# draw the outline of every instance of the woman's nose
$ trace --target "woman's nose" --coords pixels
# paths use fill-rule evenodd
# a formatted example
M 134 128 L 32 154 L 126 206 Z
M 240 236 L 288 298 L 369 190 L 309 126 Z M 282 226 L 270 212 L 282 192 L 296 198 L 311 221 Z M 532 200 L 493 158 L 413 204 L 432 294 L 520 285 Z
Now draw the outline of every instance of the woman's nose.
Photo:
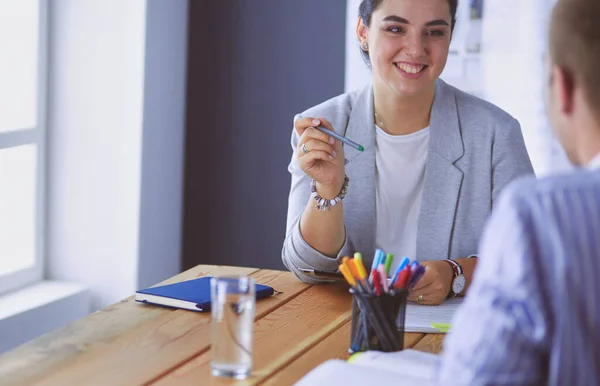
M 420 36 L 412 36 L 407 39 L 405 50 L 406 54 L 414 58 L 420 58 L 426 55 L 426 49 L 425 44 L 423 40 Z

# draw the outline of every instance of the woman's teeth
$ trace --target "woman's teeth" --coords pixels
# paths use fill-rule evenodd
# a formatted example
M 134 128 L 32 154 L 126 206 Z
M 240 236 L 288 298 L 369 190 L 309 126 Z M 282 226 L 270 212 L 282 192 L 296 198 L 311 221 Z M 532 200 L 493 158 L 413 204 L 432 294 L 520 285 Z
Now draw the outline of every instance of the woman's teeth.
M 410 74 L 416 74 L 422 71 L 427 66 L 423 65 L 411 65 L 403 63 L 398 63 L 400 64 L 396 64 L 398 68 Z

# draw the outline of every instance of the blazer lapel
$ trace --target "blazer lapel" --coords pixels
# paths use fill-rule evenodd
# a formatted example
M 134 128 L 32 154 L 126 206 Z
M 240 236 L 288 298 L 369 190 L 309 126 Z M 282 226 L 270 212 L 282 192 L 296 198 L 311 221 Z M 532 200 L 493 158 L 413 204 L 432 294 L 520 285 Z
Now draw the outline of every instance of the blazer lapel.
M 454 164 L 464 153 L 455 97 L 452 89 L 441 80 L 438 80 L 430 120 L 430 141 L 428 149 L 428 159 L 426 165 L 424 188 L 417 235 L 417 259 L 422 260 L 432 260 L 451 257 L 451 240 L 459 194 L 464 174 Z
M 364 153 L 347 146 L 344 147 L 345 156 L 347 161 L 346 168 L 346 173 L 350 179 L 348 192 L 344 202 L 345 218 L 354 220 L 346 223 L 347 232 L 352 234 L 354 250 L 362 252 L 367 262 L 374 251 L 376 219 L 375 196 L 375 128 L 373 120 L 373 96 L 372 87 L 369 85 L 360 92 L 352 108 L 344 136 L 365 147 Z

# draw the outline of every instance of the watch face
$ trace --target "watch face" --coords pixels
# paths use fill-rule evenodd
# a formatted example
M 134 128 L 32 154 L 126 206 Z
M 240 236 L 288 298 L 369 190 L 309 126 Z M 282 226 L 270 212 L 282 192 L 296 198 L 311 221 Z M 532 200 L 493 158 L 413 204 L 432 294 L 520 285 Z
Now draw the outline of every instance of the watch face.
M 460 293 L 464 290 L 466 283 L 466 279 L 464 275 L 460 273 L 454 280 L 452 284 L 452 289 L 455 294 L 459 294 Z

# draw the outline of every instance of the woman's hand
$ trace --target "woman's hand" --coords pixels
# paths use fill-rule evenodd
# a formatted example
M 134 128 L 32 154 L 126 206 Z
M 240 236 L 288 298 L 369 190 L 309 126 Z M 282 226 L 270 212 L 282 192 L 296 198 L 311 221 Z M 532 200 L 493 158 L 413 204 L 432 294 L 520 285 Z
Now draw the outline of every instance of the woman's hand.
M 317 191 L 322 197 L 330 199 L 335 197 L 339 194 L 343 184 L 345 175 L 344 158 L 344 153 L 342 145 L 339 141 L 328 135 L 323 133 L 314 127 L 321 125 L 334 132 L 332 125 L 327 121 L 321 118 L 300 118 L 295 123 L 295 128 L 300 137 L 298 146 L 296 150 L 296 155 L 301 169 L 316 182 Z
M 454 275 L 452 268 L 446 261 L 424 261 L 419 264 L 425 266 L 425 272 L 421 278 L 410 291 L 408 299 L 425 305 L 439 305 L 446 299 L 449 293 Z

